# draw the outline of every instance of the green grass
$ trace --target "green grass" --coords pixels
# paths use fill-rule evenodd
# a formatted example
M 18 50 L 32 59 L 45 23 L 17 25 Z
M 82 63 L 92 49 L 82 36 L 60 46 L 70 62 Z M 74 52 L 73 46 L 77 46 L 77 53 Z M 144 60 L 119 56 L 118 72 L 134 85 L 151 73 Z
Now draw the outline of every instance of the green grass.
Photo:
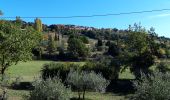
M 52 62 L 50 61 L 29 61 L 27 62 L 21 62 L 16 65 L 14 65 L 10 66 L 8 70 L 7 69 L 7 73 L 10 77 L 11 78 L 22 77 L 23 79 L 23 81 L 27 81 L 28 82 L 33 81 L 34 77 L 38 77 L 42 68 L 42 66 L 46 63 Z
M 125 100 L 125 97 L 123 96 L 118 96 L 111 93 L 107 93 L 103 94 L 95 92 L 86 92 L 85 98 L 91 100 Z M 78 98 L 78 96 L 77 92 L 74 92 L 73 95 L 73 97 Z
M 42 68 L 45 63 L 49 63 L 53 61 L 29 61 L 27 62 L 21 62 L 16 65 L 14 65 L 10 66 L 8 70 L 7 71 L 7 75 L 11 76 L 9 77 L 13 79 L 17 77 L 21 77 L 23 78 L 23 82 L 24 81 L 30 82 L 33 81 L 35 77 L 39 77 L 40 73 Z M 83 62 L 59 62 L 62 63 L 73 63 L 82 65 L 85 63 Z

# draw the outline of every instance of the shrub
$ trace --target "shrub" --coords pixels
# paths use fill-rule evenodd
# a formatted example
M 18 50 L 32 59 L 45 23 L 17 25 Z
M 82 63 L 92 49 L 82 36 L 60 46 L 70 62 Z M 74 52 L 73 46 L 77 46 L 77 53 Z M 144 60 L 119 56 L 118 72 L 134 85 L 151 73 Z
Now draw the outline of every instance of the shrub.
M 70 70 L 70 68 L 76 69 L 80 66 L 76 64 L 72 64 L 68 63 L 70 64 L 64 63 L 65 64 L 61 63 L 56 63 L 52 62 L 52 63 L 45 64 L 43 67 L 42 71 L 41 71 L 43 79 L 52 78 L 56 76 L 59 76 L 62 80 L 63 82 L 66 78 L 66 77 Z
M 3 80 L 0 81 L 0 85 L 3 86 L 9 86 L 10 85 L 10 81 L 11 77 L 8 75 L 6 74 L 1 76 Z
M 95 62 L 97 63 L 93 62 L 87 62 L 84 66 L 83 65 L 81 69 L 84 71 L 90 71 L 88 72 L 93 71 L 96 73 L 101 73 L 102 74 L 104 78 L 109 79 L 111 78 L 112 70 L 109 66 L 108 68 L 108 65 L 103 64 L 105 63 L 101 63 L 97 62 L 99 63 Z
M 134 82 L 134 86 L 136 90 L 135 94 L 132 96 L 132 100 L 169 100 L 170 96 L 170 73 L 164 73 L 158 72 L 154 72 L 152 76 L 151 74 L 149 77 L 143 74 L 142 73 L 142 77 L 141 80 L 138 80 Z
M 66 87 L 66 85 L 65 87 L 59 78 L 54 78 L 52 79 L 50 78 L 48 79 L 44 81 L 45 80 L 39 80 L 35 81 L 33 85 L 34 85 L 35 89 L 34 90 L 30 92 L 30 96 L 29 99 L 32 100 L 70 100 L 71 94 L 71 89 Z
M 68 74 L 71 68 L 72 69 L 83 71 L 89 71 L 87 72 L 94 71 L 96 73 L 100 73 L 102 74 L 104 78 L 109 79 L 110 79 L 111 75 L 112 75 L 112 71 L 110 67 L 107 67 L 109 66 L 103 63 L 88 62 L 87 61 L 85 65 L 81 66 L 79 64 L 65 63 L 56 63 L 52 62 L 52 63 L 45 64 L 43 67 L 42 72 L 41 70 L 41 74 L 43 78 L 43 79 L 52 78 L 56 76 L 58 76 L 63 80 L 61 81 L 65 81 L 66 77 Z
M 158 64 L 156 68 L 157 70 L 163 73 L 165 73 L 169 71 L 170 71 L 168 63 L 162 62 Z
M 110 82 L 104 78 L 103 77 L 101 74 L 97 74 L 94 72 L 93 71 L 89 72 L 81 71 L 83 72 L 72 70 L 70 70 L 70 71 L 67 78 L 66 82 L 71 85 L 75 87 L 76 87 L 77 91 L 78 89 L 79 98 L 80 100 L 80 91 L 83 91 L 83 100 L 85 99 L 85 92 L 87 89 L 91 89 L 99 92 L 105 92 L 106 87 L 108 86 Z

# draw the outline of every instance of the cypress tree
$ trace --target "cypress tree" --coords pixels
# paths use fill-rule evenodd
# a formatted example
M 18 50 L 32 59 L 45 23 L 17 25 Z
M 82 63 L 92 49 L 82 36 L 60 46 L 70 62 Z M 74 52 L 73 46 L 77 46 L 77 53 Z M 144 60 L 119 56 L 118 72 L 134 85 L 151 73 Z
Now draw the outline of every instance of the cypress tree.
M 39 31 L 37 32 L 42 32 L 43 30 L 42 25 L 42 21 L 38 18 L 36 18 L 35 21 L 35 27 L 34 25 L 35 30 Z

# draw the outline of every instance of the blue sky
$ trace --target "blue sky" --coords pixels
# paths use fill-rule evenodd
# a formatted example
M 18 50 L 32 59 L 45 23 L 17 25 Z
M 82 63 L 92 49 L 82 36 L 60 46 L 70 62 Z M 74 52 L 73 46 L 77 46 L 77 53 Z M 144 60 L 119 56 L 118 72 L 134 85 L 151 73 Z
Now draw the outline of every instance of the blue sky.
M 170 0 L 0 0 L 0 8 L 4 13 L 4 17 L 7 16 L 21 16 L 25 17 L 34 16 L 43 16 L 47 17 L 62 16 L 89 15 L 100 14 L 115 13 L 128 12 L 139 11 L 148 10 L 159 9 L 170 8 Z M 161 12 L 148 13 L 138 14 L 126 15 L 116 16 L 98 17 L 88 18 L 84 18 L 62 19 L 42 19 L 43 23 L 48 24 L 73 24 L 78 25 L 91 26 L 99 28 L 113 28 L 115 27 L 121 29 L 127 29 L 127 28 L 129 24 L 133 24 L 136 22 L 141 22 L 141 25 L 147 28 L 148 29 L 153 26 L 156 30 L 156 32 L 160 35 L 158 36 L 163 36 L 170 37 L 170 11 L 165 11 Z M 32 21 L 35 19 L 24 19 L 22 20 L 28 21 Z

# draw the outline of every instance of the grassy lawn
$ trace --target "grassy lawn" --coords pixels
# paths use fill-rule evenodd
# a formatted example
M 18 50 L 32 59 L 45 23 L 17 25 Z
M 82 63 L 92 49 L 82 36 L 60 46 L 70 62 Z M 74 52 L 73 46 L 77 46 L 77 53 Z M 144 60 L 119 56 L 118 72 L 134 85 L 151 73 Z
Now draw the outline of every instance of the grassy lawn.
M 33 81 L 35 77 L 39 77 L 40 76 L 40 72 L 42 68 L 43 64 L 53 62 L 51 61 L 29 61 L 27 62 L 21 62 L 16 65 L 11 66 L 7 71 L 6 73 L 9 75 L 11 80 L 15 80 L 16 77 L 22 77 L 22 81 L 25 82 L 31 82 Z M 93 100 L 120 100 L 124 99 L 124 96 L 118 96 L 111 93 L 102 94 L 93 92 L 87 92 L 87 93 L 86 97 Z M 8 93 L 9 97 L 10 100 L 20 100 L 24 99 L 21 97 L 24 95 L 28 95 L 29 93 L 29 91 L 27 90 L 18 90 L 8 89 Z M 127 71 L 125 72 L 120 74 L 120 78 L 133 78 L 133 76 Z M 83 63 L 85 62 L 74 62 L 75 63 L 77 63 L 81 65 L 85 64 Z M 73 93 L 73 97 L 77 97 L 77 93 L 75 93 L 77 92 Z M 73 62 L 63 62 L 64 63 L 73 63 Z
M 11 78 L 22 77 L 23 79 L 23 81 L 25 81 L 29 82 L 34 80 L 34 77 L 38 77 L 42 68 L 42 67 L 45 63 L 49 63 L 51 61 L 30 61 L 26 62 L 21 62 L 16 65 L 14 65 L 10 66 L 10 67 L 7 72 L 10 77 Z

